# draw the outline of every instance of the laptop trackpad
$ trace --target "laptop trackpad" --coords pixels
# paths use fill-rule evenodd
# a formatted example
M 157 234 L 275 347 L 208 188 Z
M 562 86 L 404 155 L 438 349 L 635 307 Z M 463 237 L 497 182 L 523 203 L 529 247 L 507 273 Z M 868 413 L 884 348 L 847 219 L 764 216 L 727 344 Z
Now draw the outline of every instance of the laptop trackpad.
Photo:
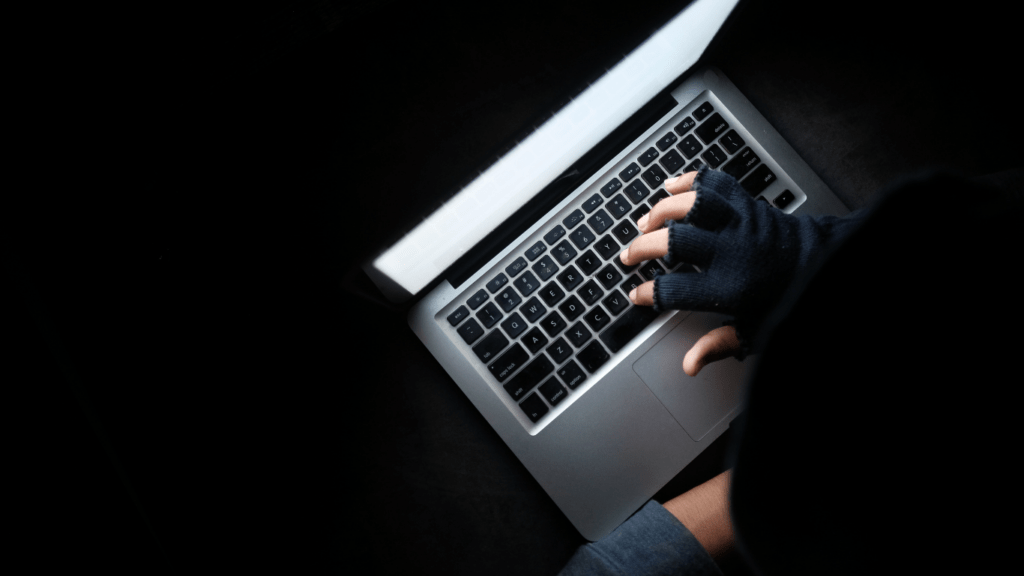
M 694 312 L 633 364 L 634 371 L 647 385 L 694 441 L 698 441 L 740 405 L 746 372 L 752 365 L 749 359 L 743 363 L 731 358 L 709 364 L 695 377 L 688 376 L 682 369 L 682 361 L 686 353 L 698 339 L 711 330 L 722 326 L 722 322 L 730 317 L 714 313 Z

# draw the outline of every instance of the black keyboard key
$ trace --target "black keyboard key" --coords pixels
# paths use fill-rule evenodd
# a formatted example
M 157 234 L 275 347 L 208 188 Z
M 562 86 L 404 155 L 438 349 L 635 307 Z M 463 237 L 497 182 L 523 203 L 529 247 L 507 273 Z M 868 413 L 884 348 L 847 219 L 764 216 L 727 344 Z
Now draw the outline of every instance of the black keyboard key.
M 548 306 L 553 306 L 565 296 L 565 294 L 559 286 L 555 282 L 551 282 L 544 287 L 540 294 L 541 297 Z
M 642 174 L 642 179 L 653 189 L 655 189 L 662 185 L 668 177 L 659 165 L 656 164 Z
M 570 328 L 565 334 L 565 336 L 574 347 L 579 348 L 589 340 L 592 336 L 592 334 L 582 322 L 578 322 Z
M 622 217 L 629 213 L 632 207 L 627 200 L 620 195 L 618 195 L 609 202 L 606 207 L 612 216 L 617 219 Z
M 648 199 L 648 202 L 652 208 L 654 206 L 662 199 L 670 197 L 670 195 L 667 191 L 663 190 L 659 190 Z
M 605 261 L 613 256 L 620 253 L 620 246 L 610 235 L 606 235 L 595 244 L 594 248 Z
M 633 306 L 617 319 L 601 334 L 600 339 L 612 353 L 617 352 L 627 344 L 656 318 L 659 314 L 650 306 Z
M 707 121 L 702 124 L 695 130 L 695 134 L 706 144 L 710 143 L 728 130 L 729 126 L 719 114 L 715 112 Z
M 639 173 L 641 169 L 639 165 L 634 162 L 625 168 L 619 175 L 623 182 L 627 182 L 634 177 Z
M 628 296 L 630 292 L 644 282 L 644 281 L 635 275 L 631 275 L 620 287 L 624 293 Z
M 533 393 L 522 402 L 520 406 L 524 412 L 532 422 L 536 423 L 541 418 L 548 412 L 548 408 L 536 393 Z
M 501 272 L 498 276 L 493 279 L 486 285 L 488 290 L 493 294 L 499 290 L 508 282 L 508 278 Z
M 586 213 L 591 213 L 602 204 L 603 200 L 599 194 L 594 194 L 591 198 L 586 201 L 582 206 Z
M 669 132 L 664 136 L 656 142 L 656 146 L 657 146 L 659 150 L 664 151 L 672 146 L 677 140 L 676 134 Z
M 698 122 L 702 120 L 715 109 L 707 102 L 703 102 L 693 113 L 694 118 L 695 117 Z
M 579 258 L 575 261 L 585 275 L 590 275 L 599 267 L 602 262 L 592 251 L 588 250 Z
M 688 160 L 693 158 L 704 148 L 692 134 L 683 138 L 683 139 L 677 147 L 686 157 Z
M 621 281 L 622 277 L 618 270 L 613 266 L 609 264 L 604 267 L 596 276 L 597 279 L 606 290 L 611 290 L 615 285 Z
M 567 386 L 571 389 L 577 388 L 587 377 L 581 368 L 577 365 L 575 361 L 570 361 L 558 371 L 558 375 Z
M 639 233 L 634 226 L 627 220 L 620 220 L 613 228 L 613 233 L 621 244 L 625 245 L 634 237 Z
M 594 280 L 590 280 L 580 288 L 577 293 L 587 305 L 593 305 L 604 293 Z
M 520 308 L 520 312 L 523 313 L 526 318 L 529 322 L 535 322 L 546 313 L 546 309 L 536 297 L 534 297 L 529 300 Z
M 526 250 L 526 255 L 529 260 L 532 261 L 536 260 L 546 249 L 546 247 L 542 240 L 538 242 Z
M 628 198 L 635 204 L 639 204 L 650 192 L 648 188 L 644 185 L 642 181 L 638 180 L 626 187 L 624 191 Z
M 511 339 L 517 338 L 520 334 L 524 332 L 527 327 L 527 323 L 522 319 L 518 313 L 513 313 L 510 317 L 501 323 L 501 326 Z
M 722 171 L 732 176 L 738 180 L 752 169 L 760 160 L 749 147 L 744 149 L 730 161 L 723 166 Z
M 600 344 L 597 340 L 595 340 L 575 356 L 587 371 L 594 373 L 611 357 Z
M 572 321 L 585 311 L 585 306 L 574 296 L 570 296 L 565 302 L 559 305 L 559 309 L 564 314 L 568 321 Z
M 514 277 L 527 267 L 527 261 L 522 257 L 518 257 L 513 263 L 506 267 L 505 271 L 509 276 Z
M 666 272 L 655 260 L 652 260 L 640 268 L 639 274 L 646 280 L 653 280 L 657 275 Z
M 570 357 L 574 351 L 563 338 L 559 337 L 547 348 L 548 354 L 554 359 L 556 364 L 560 364 Z
M 789 189 L 783 191 L 773 202 L 776 207 L 780 209 L 784 209 L 787 206 L 794 200 L 795 196 Z
M 659 152 L 653 147 L 651 147 L 639 156 L 638 159 L 639 163 L 644 167 L 648 166 L 652 162 L 659 156 Z
M 630 219 L 635 223 L 644 215 L 650 212 L 650 208 L 646 205 L 641 205 L 630 214 Z
M 549 336 L 554 337 L 564 329 L 568 325 L 557 312 L 552 312 L 541 322 L 541 326 Z
M 678 151 L 674 150 L 670 150 L 661 158 L 660 162 L 670 174 L 675 173 L 684 165 L 685 161 Z
M 470 319 L 467 323 L 462 326 L 457 331 L 466 343 L 467 345 L 471 345 L 484 333 L 484 329 L 473 319 Z
M 493 279 L 486 285 L 488 290 L 493 294 L 502 288 L 508 282 L 508 278 L 503 273 L 499 273 L 499 275 Z
M 548 339 L 544 335 L 539 328 L 535 327 L 523 337 L 522 342 L 532 354 L 535 354 L 548 343 Z
M 540 281 L 530 272 L 525 272 L 524 275 L 512 283 L 521 291 L 524 296 L 528 296 L 540 287 Z
M 598 332 L 606 325 L 610 322 L 610 315 L 599 306 L 596 306 L 584 315 L 584 320 L 594 332 Z
M 549 374 L 554 370 L 554 367 L 548 359 L 543 356 L 539 356 L 532 361 L 517 375 L 504 385 L 505 390 L 516 400 L 521 399 L 527 393 L 535 387 Z
M 529 358 L 529 354 L 517 343 L 513 343 L 511 348 L 500 356 L 496 361 L 488 366 L 489 370 L 496 378 L 500 383 L 505 380 L 526 363 Z
M 707 162 L 710 168 L 715 169 L 724 162 L 727 158 L 726 154 L 719 148 L 717 144 L 712 144 L 700 157 Z
M 613 222 L 612 218 L 603 210 L 600 210 L 586 221 L 593 229 L 596 235 L 602 234 Z
M 606 198 L 622 187 L 622 182 L 616 178 L 613 178 L 609 183 L 602 187 L 600 191 Z
M 447 319 L 452 326 L 456 326 L 464 319 L 469 316 L 470 312 L 465 306 L 459 306 L 455 311 L 448 315 Z
M 570 234 L 569 239 L 575 244 L 577 248 L 581 250 L 585 248 L 595 239 L 595 236 L 586 225 L 582 225 L 580 228 Z
M 571 291 L 582 282 L 583 276 L 575 267 L 569 266 L 559 274 L 556 277 L 560 283 L 564 286 L 567 291 Z
M 728 152 L 730 154 L 734 154 L 743 147 L 745 143 L 735 130 L 731 130 L 723 136 L 719 142 Z
M 496 300 L 503 310 L 507 312 L 513 309 L 522 301 L 516 291 L 510 287 L 508 287 L 496 296 Z
M 565 266 L 572 258 L 576 256 L 577 252 L 567 240 L 563 240 L 560 244 L 553 249 L 552 253 L 559 264 Z
M 483 363 L 489 362 L 495 358 L 498 353 L 506 347 L 509 343 L 508 339 L 499 331 L 495 330 L 482 340 L 477 346 L 473 347 L 473 350 Z
M 486 301 L 488 297 L 486 291 L 482 289 L 469 298 L 468 303 L 471 309 L 475 310 L 477 308 Z
M 703 161 L 696 159 L 689 165 L 684 169 L 684 172 L 691 172 L 699 170 L 700 167 L 704 165 Z
M 483 308 L 476 313 L 476 315 L 485 328 L 490 328 L 499 320 L 504 316 L 498 309 L 496 305 L 492 302 L 488 302 Z
M 617 315 L 629 305 L 628 299 L 620 293 L 615 291 L 605 298 L 602 302 L 612 315 Z
M 696 122 L 690 117 L 687 117 L 673 129 L 681 136 L 685 134 L 695 126 L 696 126 Z
M 565 235 L 566 231 L 561 225 L 557 225 L 554 229 L 547 233 L 544 237 L 545 242 L 549 245 L 553 245 L 558 239 Z
M 762 192 L 772 183 L 777 179 L 776 175 L 770 170 L 766 164 L 761 164 L 745 179 L 739 183 L 754 197 Z
M 571 229 L 575 226 L 582 222 L 585 216 L 581 210 L 576 209 L 562 221 L 566 228 Z
M 546 255 L 533 265 L 532 269 L 537 275 L 541 281 L 545 281 L 558 271 L 558 267 L 557 266 L 549 255 Z
M 567 392 L 555 377 L 551 377 L 538 388 L 538 390 L 548 401 L 553 406 L 555 406 L 567 396 Z

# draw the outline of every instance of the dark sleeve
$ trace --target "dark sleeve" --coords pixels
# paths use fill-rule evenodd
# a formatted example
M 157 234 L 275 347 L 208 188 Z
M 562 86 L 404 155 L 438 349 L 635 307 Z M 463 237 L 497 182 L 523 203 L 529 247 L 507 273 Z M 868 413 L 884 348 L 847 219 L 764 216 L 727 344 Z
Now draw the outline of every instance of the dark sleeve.
M 560 576 L 613 575 L 646 576 L 665 575 L 710 576 L 723 574 L 718 566 L 689 530 L 661 505 L 655 501 L 651 501 L 604 539 L 580 547 L 560 573 Z
M 1024 322 L 1019 273 L 1021 199 L 1014 200 L 947 173 L 909 179 L 880 196 L 863 223 L 795 284 L 765 323 L 763 350 L 753 368 L 743 411 L 732 426 L 730 506 L 738 549 L 763 574 L 995 573 L 1015 550 L 1016 534 L 993 523 L 992 513 L 1015 520 L 1019 475 L 1006 473 L 1010 454 L 1019 452 L 1019 410 L 1010 393 L 1019 387 L 1019 328 Z

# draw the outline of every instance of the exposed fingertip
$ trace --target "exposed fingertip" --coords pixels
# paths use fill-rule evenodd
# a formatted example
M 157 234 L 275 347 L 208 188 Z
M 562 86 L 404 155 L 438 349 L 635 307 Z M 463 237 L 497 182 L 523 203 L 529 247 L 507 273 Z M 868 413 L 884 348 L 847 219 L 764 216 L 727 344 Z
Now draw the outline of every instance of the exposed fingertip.
M 620 253 L 620 259 L 624 265 L 629 263 L 627 261 L 628 249 L 624 250 Z
M 665 180 L 665 185 L 669 185 L 673 184 L 681 178 L 681 176 L 676 176 Z
M 637 224 L 640 229 L 642 230 L 646 228 L 649 218 L 647 214 L 646 214 L 637 220 Z
M 637 288 L 634 288 L 630 291 L 629 296 L 630 300 L 635 303 L 637 298 L 637 292 L 638 292 Z

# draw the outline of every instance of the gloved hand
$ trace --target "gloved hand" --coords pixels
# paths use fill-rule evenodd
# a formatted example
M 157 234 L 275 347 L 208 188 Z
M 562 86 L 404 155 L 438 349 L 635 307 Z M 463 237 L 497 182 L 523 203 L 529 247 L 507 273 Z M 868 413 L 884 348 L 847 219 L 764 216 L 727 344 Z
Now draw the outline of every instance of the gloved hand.
M 820 216 L 793 216 L 755 200 L 729 175 L 703 168 L 666 182 L 666 190 L 675 195 L 658 203 L 637 225 L 643 233 L 620 257 L 627 265 L 662 256 L 670 266 L 680 262 L 696 265 L 701 273 L 676 273 L 662 274 L 634 290 L 630 297 L 637 304 L 655 305 L 655 309 L 679 309 L 716 312 L 735 315 L 735 325 L 717 329 L 697 343 L 686 357 L 699 356 L 689 363 L 684 360 L 684 369 L 692 375 L 710 361 L 734 355 L 741 359 L 750 353 L 757 331 L 789 285 L 828 242 L 839 238 L 859 222 L 859 215 L 852 214 L 846 217 Z

